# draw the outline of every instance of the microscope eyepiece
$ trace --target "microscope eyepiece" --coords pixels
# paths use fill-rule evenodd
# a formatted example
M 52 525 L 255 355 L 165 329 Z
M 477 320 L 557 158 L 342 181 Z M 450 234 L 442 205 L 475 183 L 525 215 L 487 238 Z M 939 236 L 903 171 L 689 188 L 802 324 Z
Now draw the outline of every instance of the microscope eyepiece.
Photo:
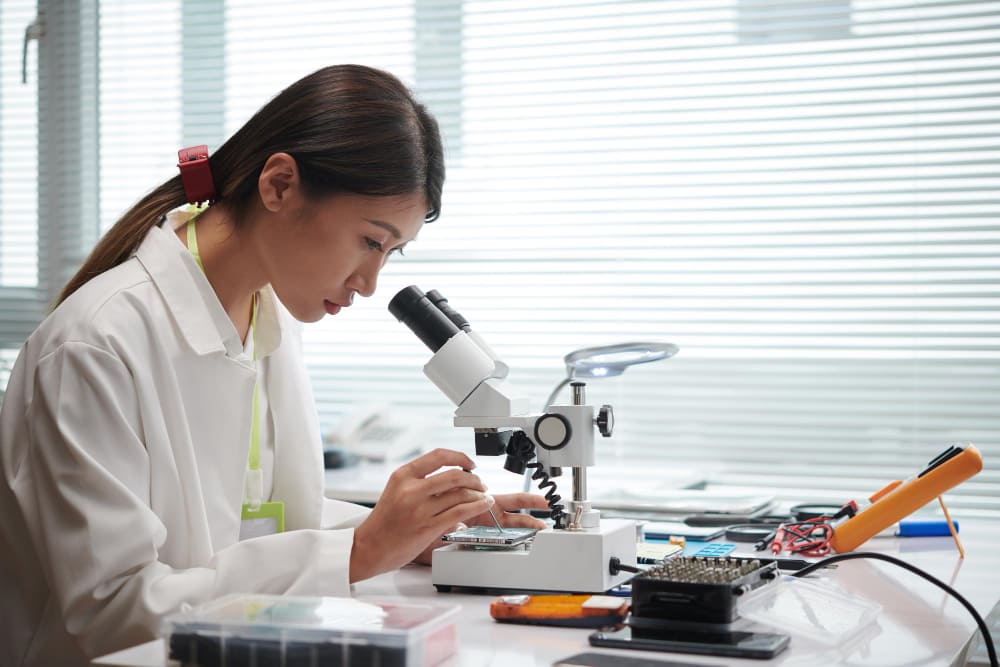
M 471 327 L 469 321 L 451 307 L 447 299 L 436 290 L 432 289 L 426 293 L 426 297 L 438 308 L 457 326 L 461 329 L 467 332 L 471 331 Z
M 389 302 L 388 309 L 390 313 L 409 328 L 432 352 L 436 352 L 452 337 L 460 331 L 459 327 L 415 285 L 411 285 L 399 291 Z

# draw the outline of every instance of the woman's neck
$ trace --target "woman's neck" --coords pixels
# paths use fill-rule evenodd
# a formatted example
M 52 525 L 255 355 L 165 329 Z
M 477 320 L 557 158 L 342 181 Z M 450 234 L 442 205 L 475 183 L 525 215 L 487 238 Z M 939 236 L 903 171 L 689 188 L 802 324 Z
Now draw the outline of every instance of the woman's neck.
M 241 339 L 245 342 L 251 320 L 254 294 L 266 284 L 263 271 L 246 230 L 238 230 L 227 212 L 220 207 L 216 206 L 208 209 L 199 216 L 195 225 L 198 249 L 207 278 Z M 182 225 L 175 232 L 187 246 L 187 225 Z

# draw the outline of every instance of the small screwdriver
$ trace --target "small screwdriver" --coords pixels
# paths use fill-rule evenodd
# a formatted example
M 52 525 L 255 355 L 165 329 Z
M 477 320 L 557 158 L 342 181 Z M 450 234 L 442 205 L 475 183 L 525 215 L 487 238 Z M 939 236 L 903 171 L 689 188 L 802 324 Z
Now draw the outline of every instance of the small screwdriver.
M 493 522 L 498 532 L 503 533 L 504 531 L 495 514 L 492 507 L 492 505 L 488 510 L 488 511 Z
M 504 531 L 493 510 L 492 505 L 488 509 L 489 514 L 495 526 L 499 533 L 503 533 Z M 463 468 L 463 471 L 471 474 L 472 473 L 471 469 Z

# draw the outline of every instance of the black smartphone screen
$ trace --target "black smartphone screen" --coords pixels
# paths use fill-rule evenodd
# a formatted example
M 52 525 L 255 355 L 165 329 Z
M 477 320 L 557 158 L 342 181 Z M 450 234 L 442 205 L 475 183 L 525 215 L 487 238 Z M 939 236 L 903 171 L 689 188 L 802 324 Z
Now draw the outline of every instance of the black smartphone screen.
M 663 629 L 634 628 L 625 624 L 599 630 L 591 634 L 589 640 L 591 645 L 616 648 L 625 648 L 763 659 L 770 659 L 786 648 L 790 641 L 787 635 L 751 632 L 730 632 L 710 633 Z

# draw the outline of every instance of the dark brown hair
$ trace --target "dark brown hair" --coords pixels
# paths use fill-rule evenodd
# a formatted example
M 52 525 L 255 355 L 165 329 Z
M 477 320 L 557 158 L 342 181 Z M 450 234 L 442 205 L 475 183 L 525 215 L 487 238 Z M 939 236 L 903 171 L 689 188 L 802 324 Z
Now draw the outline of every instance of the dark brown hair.
M 439 217 L 445 171 L 442 144 L 437 122 L 396 77 L 380 70 L 357 65 L 336 65 L 319 70 L 292 84 L 264 106 L 209 158 L 219 205 L 227 208 L 238 225 L 257 202 L 257 181 L 269 156 L 279 152 L 289 153 L 296 161 L 306 196 L 317 199 L 340 193 L 376 196 L 394 196 L 423 192 L 428 204 L 427 223 Z M 165 214 L 187 202 L 179 174 L 158 187 L 137 202 L 99 241 L 83 265 L 63 289 L 56 304 L 61 303 L 88 280 L 127 260 L 137 249 L 149 230 L 160 222 Z

